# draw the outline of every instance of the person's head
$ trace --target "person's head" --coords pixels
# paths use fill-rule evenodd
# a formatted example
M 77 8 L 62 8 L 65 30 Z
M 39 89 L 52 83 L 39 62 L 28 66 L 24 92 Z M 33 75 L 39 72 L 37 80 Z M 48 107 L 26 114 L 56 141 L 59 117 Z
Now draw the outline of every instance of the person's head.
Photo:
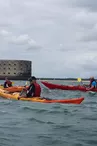
M 35 78 L 37 77 L 33 76 L 28 79 L 28 81 L 31 83 L 29 84 L 34 83 L 35 83 L 37 79 Z
M 92 75 L 90 78 L 90 81 L 93 81 L 94 79 L 94 77 Z
M 5 77 L 5 80 L 8 81 L 8 79 L 9 78 Z

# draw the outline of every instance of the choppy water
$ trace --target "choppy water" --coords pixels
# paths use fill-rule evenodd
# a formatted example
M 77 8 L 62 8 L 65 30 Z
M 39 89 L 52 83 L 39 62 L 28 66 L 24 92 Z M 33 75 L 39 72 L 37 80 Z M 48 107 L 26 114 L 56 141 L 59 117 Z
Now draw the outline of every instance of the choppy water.
M 86 93 L 78 91 L 69 91 L 53 90 L 49 90 L 42 85 L 42 96 L 59 99 L 60 98 L 70 98 L 83 96 L 86 98 L 85 99 L 82 104 L 78 105 L 58 104 L 52 104 L 34 103 L 30 102 L 18 101 L 6 100 L 1 98 L 0 101 L 0 146 L 66 146 L 97 146 L 97 94 L 93 95 Z M 23 85 L 24 82 L 15 81 L 16 84 Z M 60 84 L 71 84 L 62 81 L 61 80 Z

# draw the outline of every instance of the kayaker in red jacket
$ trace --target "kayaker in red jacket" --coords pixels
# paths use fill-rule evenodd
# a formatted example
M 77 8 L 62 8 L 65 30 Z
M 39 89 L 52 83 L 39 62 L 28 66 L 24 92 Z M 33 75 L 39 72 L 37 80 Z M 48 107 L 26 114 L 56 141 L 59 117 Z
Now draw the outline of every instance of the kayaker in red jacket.
M 20 99 L 22 97 L 29 97 L 27 98 L 32 97 L 40 97 L 41 93 L 41 89 L 40 85 L 36 82 L 36 77 L 33 76 L 27 80 L 31 81 L 30 82 L 30 86 L 28 88 L 24 88 L 19 97 L 17 98 Z M 23 92 L 27 93 L 25 94 L 27 95 L 23 95 Z
M 9 80 L 8 80 L 7 76 L 5 79 L 4 86 L 3 84 L 4 88 L 7 88 L 12 86 L 12 82 Z

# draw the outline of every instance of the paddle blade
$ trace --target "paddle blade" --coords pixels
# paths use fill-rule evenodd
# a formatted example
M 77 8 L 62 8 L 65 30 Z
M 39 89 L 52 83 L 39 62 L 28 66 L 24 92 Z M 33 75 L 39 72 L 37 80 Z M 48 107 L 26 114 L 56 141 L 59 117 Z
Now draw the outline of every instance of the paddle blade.
M 25 85 L 28 85 L 28 82 L 26 82 Z
M 4 86 L 0 85 L 0 88 L 3 89 L 3 87 Z
M 77 81 L 80 82 L 81 82 L 81 78 L 78 78 Z

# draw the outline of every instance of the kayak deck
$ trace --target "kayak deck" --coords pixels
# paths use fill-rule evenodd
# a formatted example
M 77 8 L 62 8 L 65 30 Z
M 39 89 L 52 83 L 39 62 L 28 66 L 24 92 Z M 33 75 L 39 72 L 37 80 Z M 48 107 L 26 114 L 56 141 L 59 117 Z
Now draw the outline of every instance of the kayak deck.
M 40 97 L 32 97 L 30 98 L 20 98 L 19 100 L 26 101 L 36 102 L 47 103 L 55 103 L 70 104 L 80 104 L 84 99 L 84 97 L 77 98 L 67 99 L 48 99 Z M 3 89 L 2 91 L 0 88 L 0 96 L 7 99 L 11 99 L 18 100 L 18 96 L 19 98 L 19 93 L 12 93 L 14 94 L 5 93 Z

